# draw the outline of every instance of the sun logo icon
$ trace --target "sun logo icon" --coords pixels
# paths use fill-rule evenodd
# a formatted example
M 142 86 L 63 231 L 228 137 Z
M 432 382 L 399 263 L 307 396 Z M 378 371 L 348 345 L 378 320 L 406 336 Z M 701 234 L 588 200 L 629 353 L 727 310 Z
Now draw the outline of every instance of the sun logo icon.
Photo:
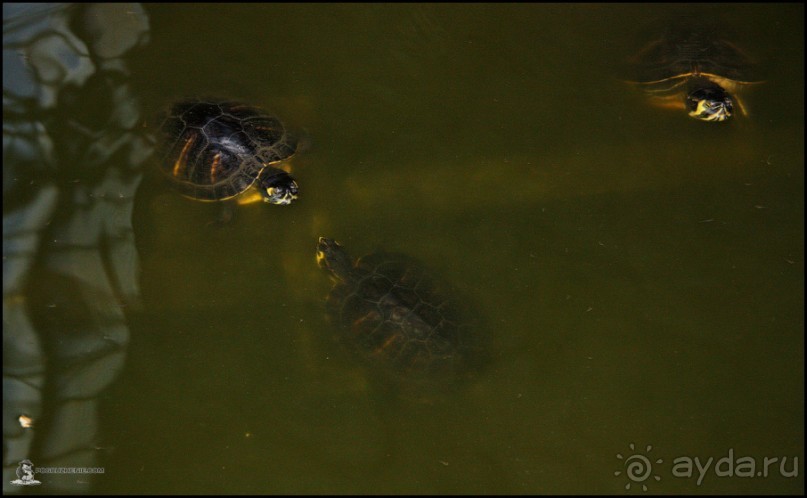
M 618 453 L 616 457 L 623 462 L 625 469 L 625 473 L 629 480 L 625 487 L 626 490 L 630 490 L 632 484 L 641 485 L 643 491 L 647 492 L 648 488 L 644 482 L 652 477 L 657 482 L 661 480 L 660 476 L 653 474 L 652 469 L 652 463 L 649 457 L 637 452 L 633 443 L 628 446 L 632 452 L 627 458 Z M 652 446 L 648 445 L 644 451 L 649 454 L 652 450 Z M 619 470 L 614 473 L 615 476 L 620 476 L 624 471 Z M 663 459 L 657 459 L 654 463 L 659 464 L 663 463 Z

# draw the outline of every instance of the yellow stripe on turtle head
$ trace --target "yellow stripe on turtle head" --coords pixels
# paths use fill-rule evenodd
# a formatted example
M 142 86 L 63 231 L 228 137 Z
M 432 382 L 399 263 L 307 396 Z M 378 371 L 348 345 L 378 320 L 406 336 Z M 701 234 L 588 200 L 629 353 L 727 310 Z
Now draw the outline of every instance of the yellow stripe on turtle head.
M 732 114 L 729 108 L 723 105 L 716 109 L 710 104 L 708 100 L 704 99 L 698 102 L 696 109 L 689 112 L 689 115 L 694 118 L 704 121 L 717 122 L 721 122 L 727 120 Z

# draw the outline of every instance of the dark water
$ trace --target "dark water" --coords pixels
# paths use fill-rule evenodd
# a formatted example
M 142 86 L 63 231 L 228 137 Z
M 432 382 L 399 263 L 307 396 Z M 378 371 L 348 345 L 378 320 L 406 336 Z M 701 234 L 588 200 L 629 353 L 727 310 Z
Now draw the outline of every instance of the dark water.
M 106 437 L 113 448 L 100 489 L 112 493 L 617 493 L 646 487 L 660 493 L 795 493 L 804 491 L 804 186 L 804 5 L 729 5 L 719 8 L 725 20 L 769 67 L 769 78 L 746 94 L 752 118 L 719 125 L 698 123 L 678 113 L 648 107 L 612 70 L 630 49 L 639 27 L 683 7 L 656 6 L 446 5 L 149 5 L 153 41 L 133 62 L 133 80 L 151 113 L 180 96 L 223 95 L 265 106 L 308 135 L 311 144 L 293 160 L 302 195 L 292 207 L 246 206 L 225 226 L 213 224 L 218 207 L 189 201 L 149 177 L 137 196 L 134 223 L 142 264 L 143 311 L 132 316 L 132 342 L 126 371 L 104 399 Z M 319 235 L 334 237 L 359 256 L 380 247 L 417 257 L 475 297 L 494 337 L 493 366 L 471 386 L 434 404 L 396 404 L 374 396 L 366 374 L 334 344 L 322 310 L 329 283 L 314 262 L 315 243 Z M 721 477 L 710 469 L 703 479 L 673 476 L 673 460 L 682 456 L 719 459 L 730 454 L 756 459 L 780 458 L 765 475 Z M 625 461 L 634 453 L 648 455 L 660 480 L 630 481 Z M 798 477 L 782 477 L 778 467 L 783 456 L 789 472 L 798 457 Z

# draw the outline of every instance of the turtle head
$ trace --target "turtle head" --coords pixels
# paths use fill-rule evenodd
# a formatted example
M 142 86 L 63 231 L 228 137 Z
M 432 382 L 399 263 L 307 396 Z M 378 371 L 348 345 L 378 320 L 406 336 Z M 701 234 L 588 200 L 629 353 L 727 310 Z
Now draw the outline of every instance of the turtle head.
M 259 179 L 259 189 L 265 202 L 278 205 L 287 205 L 297 198 L 298 190 L 298 185 L 290 175 L 284 171 L 276 168 L 267 167 L 264 171 Z
M 699 88 L 691 92 L 687 96 L 687 109 L 691 117 L 704 121 L 721 122 L 730 118 L 733 113 L 733 102 L 731 97 L 722 88 L 715 86 Z
M 334 278 L 341 280 L 346 279 L 351 270 L 353 263 L 350 257 L 340 244 L 333 240 L 324 237 L 320 237 L 317 244 L 316 259 L 318 264 L 321 268 L 330 272 Z

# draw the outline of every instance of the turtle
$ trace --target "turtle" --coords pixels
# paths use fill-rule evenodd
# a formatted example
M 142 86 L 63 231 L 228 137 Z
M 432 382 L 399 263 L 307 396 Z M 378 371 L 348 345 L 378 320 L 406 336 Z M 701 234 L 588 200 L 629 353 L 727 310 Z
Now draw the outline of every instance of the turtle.
M 256 107 L 239 102 L 223 99 L 189 99 L 174 103 L 166 113 L 160 128 L 162 148 L 161 169 L 172 185 L 184 196 L 199 201 L 223 201 L 234 199 L 239 205 L 261 200 L 278 205 L 287 205 L 297 198 L 298 185 L 288 172 L 277 166 L 288 159 L 297 151 L 297 139 L 278 118 Z
M 334 284 L 327 298 L 327 314 L 337 328 L 340 341 L 362 363 L 380 373 L 381 378 L 399 385 L 441 387 L 455 386 L 477 373 L 488 361 L 488 341 L 480 319 L 469 302 L 461 298 L 454 287 L 432 275 L 418 260 L 402 254 L 379 251 L 354 260 L 336 240 L 319 237 L 315 256 L 319 266 L 330 274 Z
M 715 22 L 705 22 L 695 16 L 685 15 L 667 21 L 636 54 L 627 60 L 628 81 L 643 91 L 651 104 L 665 108 L 686 110 L 690 117 L 707 122 L 724 122 L 736 114 L 748 116 L 748 111 L 740 96 L 746 86 L 764 83 L 759 77 L 759 64 L 735 43 L 729 40 L 721 31 L 722 27 Z

